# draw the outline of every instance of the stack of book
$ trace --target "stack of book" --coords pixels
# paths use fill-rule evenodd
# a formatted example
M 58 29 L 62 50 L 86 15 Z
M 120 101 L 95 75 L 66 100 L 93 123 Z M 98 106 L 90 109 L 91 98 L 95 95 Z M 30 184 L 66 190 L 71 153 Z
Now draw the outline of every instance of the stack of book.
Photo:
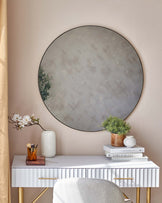
M 145 152 L 145 148 L 140 146 L 136 146 L 131 148 L 125 147 L 116 147 L 109 145 L 104 145 L 103 149 L 104 149 L 106 157 L 107 157 L 112 160 L 115 161 L 148 161 L 148 157 L 143 154 Z

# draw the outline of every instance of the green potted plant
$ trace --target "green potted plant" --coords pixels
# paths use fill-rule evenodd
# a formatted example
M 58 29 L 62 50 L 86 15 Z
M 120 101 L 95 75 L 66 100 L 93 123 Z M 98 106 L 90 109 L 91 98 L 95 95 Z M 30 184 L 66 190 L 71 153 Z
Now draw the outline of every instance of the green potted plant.
M 124 138 L 125 140 L 125 135 L 128 133 L 131 128 L 131 126 L 123 120 L 117 117 L 113 117 L 111 116 L 105 120 L 102 124 L 102 125 L 107 131 L 111 132 L 111 145 L 114 146 L 119 147 L 124 146 L 123 143 Z

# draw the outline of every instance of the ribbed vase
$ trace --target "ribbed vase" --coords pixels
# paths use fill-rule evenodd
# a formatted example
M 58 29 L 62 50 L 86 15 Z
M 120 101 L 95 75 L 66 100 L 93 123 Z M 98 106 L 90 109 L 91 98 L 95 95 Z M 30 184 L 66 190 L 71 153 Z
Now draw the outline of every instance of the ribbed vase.
M 56 135 L 54 131 L 43 131 L 41 134 L 41 154 L 46 157 L 54 157 L 56 154 Z

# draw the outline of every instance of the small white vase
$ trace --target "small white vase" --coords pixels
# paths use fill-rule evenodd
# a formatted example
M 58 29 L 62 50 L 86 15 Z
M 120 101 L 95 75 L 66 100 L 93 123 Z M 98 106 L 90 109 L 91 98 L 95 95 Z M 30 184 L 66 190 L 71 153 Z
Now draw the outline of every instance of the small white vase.
M 43 131 L 41 134 L 41 154 L 46 157 L 54 157 L 56 154 L 56 136 L 54 131 Z
M 124 142 L 124 144 L 125 146 L 130 148 L 135 146 L 136 144 L 136 138 L 135 140 L 134 136 L 133 136 L 129 135 L 131 136 L 126 136 L 126 137 L 123 142 Z

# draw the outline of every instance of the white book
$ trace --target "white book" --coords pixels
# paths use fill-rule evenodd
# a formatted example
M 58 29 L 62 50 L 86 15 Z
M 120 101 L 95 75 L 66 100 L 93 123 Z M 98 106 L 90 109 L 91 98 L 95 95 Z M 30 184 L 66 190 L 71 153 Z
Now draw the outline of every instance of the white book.
M 111 157 L 110 159 L 114 161 L 148 161 L 148 157 L 146 156 L 142 156 L 144 157 Z
M 106 151 L 105 152 L 106 157 L 138 157 L 136 158 L 141 157 L 143 157 L 143 153 L 140 152 L 136 153 L 110 153 Z
M 104 145 L 103 147 L 104 151 L 111 153 L 134 153 L 143 152 L 141 153 L 145 152 L 145 148 L 140 146 L 135 145 L 137 146 L 131 148 L 125 147 L 116 147 L 109 145 Z

